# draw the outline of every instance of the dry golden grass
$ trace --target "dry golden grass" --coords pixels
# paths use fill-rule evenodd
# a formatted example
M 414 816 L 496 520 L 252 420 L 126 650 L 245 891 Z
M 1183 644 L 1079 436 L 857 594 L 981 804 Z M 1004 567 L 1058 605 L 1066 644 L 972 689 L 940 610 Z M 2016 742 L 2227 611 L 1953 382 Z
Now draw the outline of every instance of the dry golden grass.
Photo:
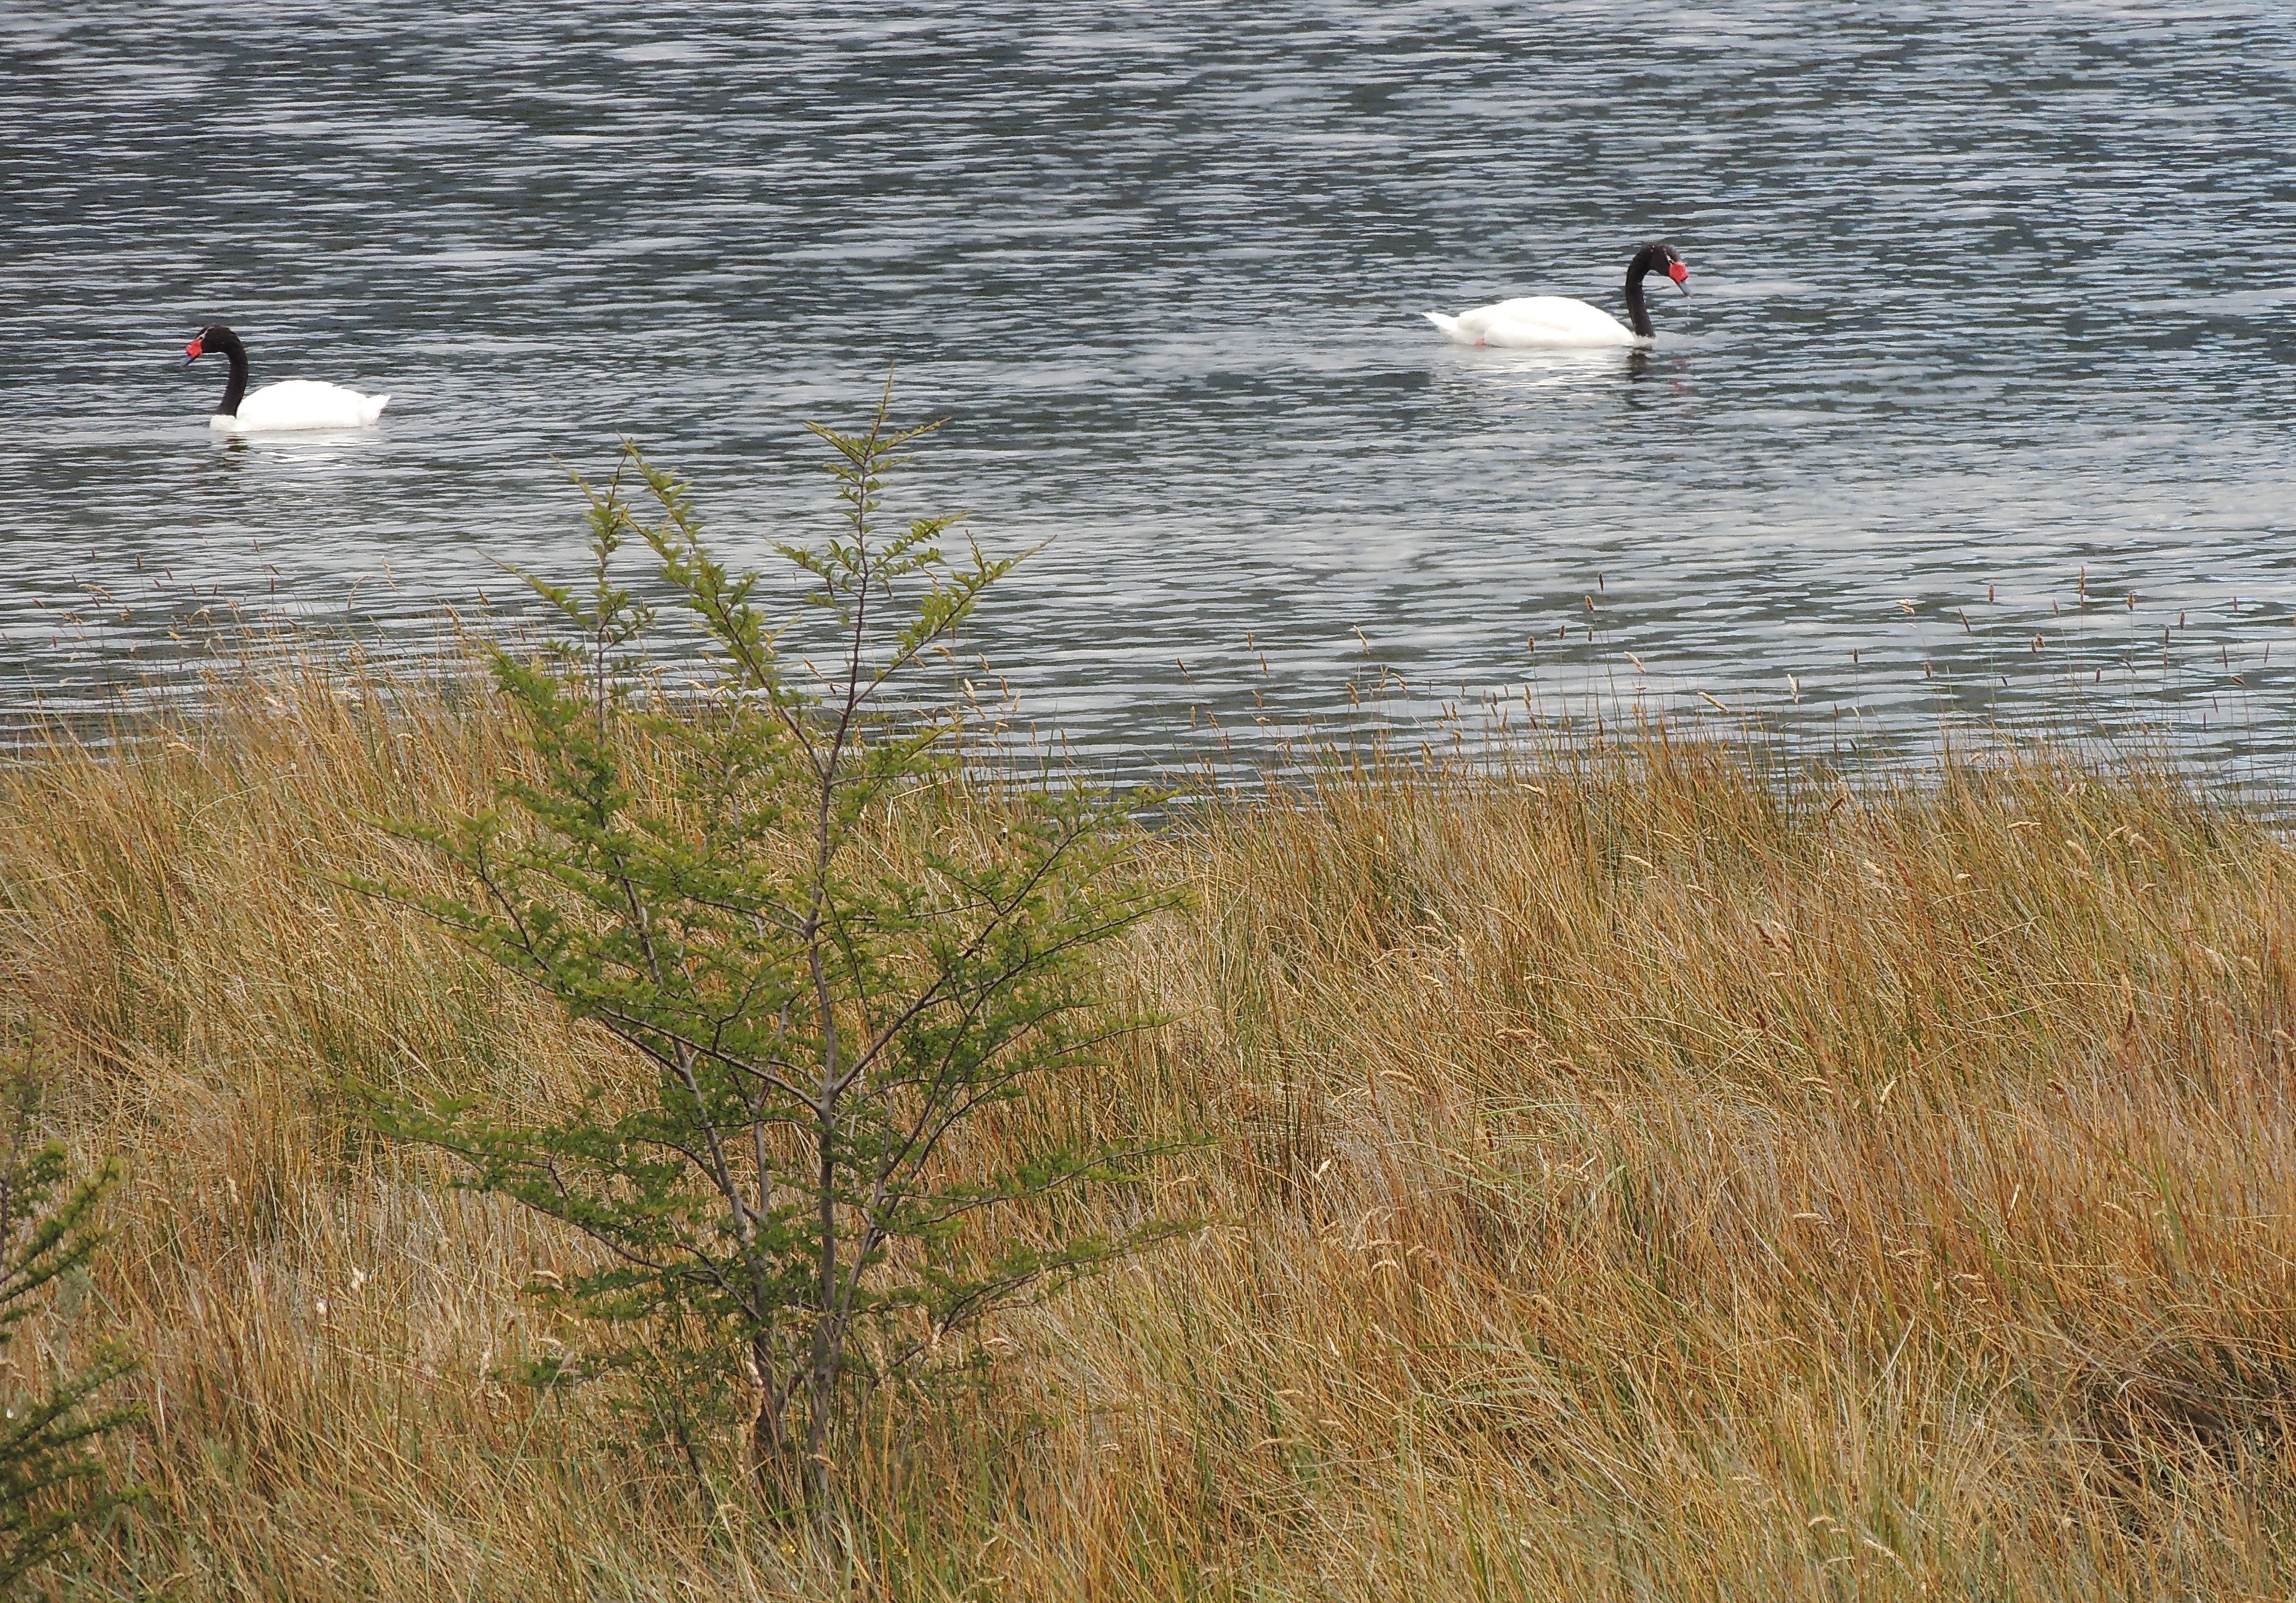
M 1502 777 L 1394 771 L 1337 775 L 1310 792 L 1210 811 L 1152 853 L 1192 901 L 1128 948 L 1113 981 L 1171 1020 L 1055 1114 L 1209 1136 L 1170 1169 L 1162 1204 L 1216 1221 L 1197 1236 L 1004 1322 L 1001 1380 L 872 1450 L 843 1550 L 705 1509 L 594 1401 L 538 1402 L 490 1371 L 562 1336 L 518 1287 L 576 1249 L 505 1206 L 445 1188 L 442 1163 L 363 1136 L 345 1079 L 466 1086 L 517 1099 L 615 1071 L 613 1052 L 402 916 L 333 888 L 332 875 L 425 869 L 360 818 L 472 803 L 515 750 L 491 704 L 416 693 L 383 703 L 311 675 L 220 694 L 209 713 L 125 757 L 68 748 L 0 774 L 0 1021 L 44 1040 L 70 1142 L 130 1160 L 115 1248 L 39 1333 L 61 1353 L 119 1326 L 146 1350 L 148 1420 L 110 1450 L 154 1495 L 56 1590 L 90 1597 L 435 1598 L 2284 1598 L 2296 1580 L 2296 1296 L 2295 857 L 2262 820 L 2169 777 L 2031 758 L 1956 766 L 1898 789 L 1777 791 L 1706 744 L 1555 754 Z

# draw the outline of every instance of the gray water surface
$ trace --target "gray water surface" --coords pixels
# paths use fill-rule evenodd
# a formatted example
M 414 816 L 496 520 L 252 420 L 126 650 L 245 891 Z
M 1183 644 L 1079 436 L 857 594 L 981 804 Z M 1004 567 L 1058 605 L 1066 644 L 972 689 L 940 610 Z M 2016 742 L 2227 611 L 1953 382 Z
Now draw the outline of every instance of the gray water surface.
M 1103 757 L 1157 760 L 1348 711 L 1350 684 L 1409 715 L 1483 700 L 1741 710 L 1847 742 L 1923 735 L 1945 717 L 2150 730 L 2253 759 L 2296 752 L 2296 16 L 2285 5 L 1943 4 L 1923 6 L 694 4 L 132 5 L 0 8 L 0 707 L 73 707 L 181 668 L 219 624 L 349 621 L 385 645 L 431 642 L 442 602 L 472 618 L 516 600 L 496 562 L 577 571 L 581 507 L 552 463 L 601 469 L 625 432 L 692 476 L 732 555 L 764 561 L 767 534 L 824 530 L 829 498 L 801 420 L 855 421 L 896 362 L 902 410 L 951 419 L 895 499 L 910 511 L 964 506 L 992 550 L 1049 543 L 1009 580 L 974 636 L 1044 723 Z M 1647 358 L 1449 349 L 1417 315 L 1524 292 L 1574 293 L 1618 310 L 1625 258 L 1652 236 L 1684 251 L 1693 294 L 1655 300 L 1661 341 Z M 235 325 L 266 378 L 326 377 L 394 397 L 373 432 L 220 442 L 205 425 L 224 374 L 179 368 L 184 339 L 208 320 Z

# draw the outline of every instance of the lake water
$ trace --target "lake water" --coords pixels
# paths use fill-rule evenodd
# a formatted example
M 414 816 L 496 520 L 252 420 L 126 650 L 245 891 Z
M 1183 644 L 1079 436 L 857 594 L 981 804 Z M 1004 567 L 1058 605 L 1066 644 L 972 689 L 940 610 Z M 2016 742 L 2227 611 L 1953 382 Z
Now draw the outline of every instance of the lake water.
M 1714 715 L 1714 702 L 1838 744 L 1929 738 L 1945 718 L 2176 738 L 2269 763 L 2296 743 L 2296 13 L 2284 4 L 1576 5 L 671 4 L 121 5 L 0 9 L 0 711 L 79 707 L 180 669 L 218 623 L 348 624 L 392 646 L 434 641 L 442 603 L 470 617 L 515 603 L 497 561 L 576 571 L 580 506 L 552 462 L 601 468 L 624 432 L 693 476 L 731 555 L 763 561 L 767 534 L 823 530 L 829 500 L 801 420 L 854 421 L 897 362 L 901 409 L 951 420 L 895 499 L 910 509 L 964 506 L 992 550 L 1049 543 L 1013 578 L 975 634 L 1040 720 L 1103 758 L 1159 760 L 1349 712 L 1349 686 L 1409 719 L 1482 701 Z M 1617 309 L 1626 257 L 1662 236 L 1690 259 L 1692 296 L 1652 298 L 1661 341 L 1646 358 L 1468 351 L 1445 346 L 1417 314 L 1528 292 L 1573 293 Z M 204 321 L 235 325 L 266 378 L 328 377 L 394 397 L 372 433 L 223 443 L 205 426 L 225 374 L 180 366 L 183 341 Z

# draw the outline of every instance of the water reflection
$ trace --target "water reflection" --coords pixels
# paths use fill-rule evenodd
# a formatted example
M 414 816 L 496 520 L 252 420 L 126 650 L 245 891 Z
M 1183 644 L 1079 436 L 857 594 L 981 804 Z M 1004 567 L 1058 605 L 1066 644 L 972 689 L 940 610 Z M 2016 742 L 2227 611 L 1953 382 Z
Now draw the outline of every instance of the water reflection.
M 2296 228 L 2284 160 L 2296 68 L 2285 18 L 2258 5 L 2195 14 L 1977 4 L 1888 14 L 1756 4 L 1666 21 L 1594 5 L 1460 15 L 1361 5 L 1169 9 L 1095 20 L 1025 4 L 626 11 L 512 3 L 477 18 L 185 12 L 162 30 L 62 12 L 0 12 L 15 86 L 0 108 L 12 212 L 0 430 L 0 699 L 70 704 L 197 656 L 201 617 L 357 624 L 381 649 L 427 646 L 441 607 L 515 610 L 496 560 L 568 570 L 580 513 L 552 459 L 594 466 L 627 432 L 693 475 L 733 555 L 762 561 L 768 537 L 825 526 L 802 416 L 851 419 L 898 360 L 905 404 L 952 423 L 894 498 L 904 511 L 968 506 L 992 548 L 1045 547 L 983 618 L 977 639 L 1086 752 L 1147 760 L 1340 715 L 1367 674 L 1411 718 L 1486 698 L 1758 711 L 1824 741 L 1926 736 L 1943 715 L 2061 719 L 2094 732 L 2169 726 L 2219 752 L 2282 753 L 2296 632 L 2296 441 L 2286 427 L 2296 286 L 2277 253 L 2223 248 Z M 1665 300 L 1652 351 L 1471 351 L 1444 345 L 1418 311 L 1551 292 L 1618 312 L 1620 241 L 1660 236 L 1691 258 L 1697 292 Z M 164 368 L 180 330 L 220 318 L 250 337 L 256 381 L 324 376 L 394 395 L 379 430 L 293 442 L 213 435 L 214 385 Z M 1611 116 L 1622 81 L 1667 119 Z

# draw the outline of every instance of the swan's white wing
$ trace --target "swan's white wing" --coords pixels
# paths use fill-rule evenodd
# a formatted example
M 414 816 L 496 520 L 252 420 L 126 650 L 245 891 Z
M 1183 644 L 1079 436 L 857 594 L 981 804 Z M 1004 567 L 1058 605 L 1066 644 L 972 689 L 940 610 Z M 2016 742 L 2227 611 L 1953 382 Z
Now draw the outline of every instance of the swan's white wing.
M 363 427 L 374 423 L 390 398 L 370 396 L 338 384 L 298 380 L 269 384 L 242 399 L 235 421 L 217 416 L 216 426 L 244 432 Z
M 1474 308 L 1460 315 L 1447 333 L 1464 343 L 1495 346 L 1629 345 L 1641 342 L 1630 329 L 1595 306 L 1567 297 L 1540 296 L 1519 298 Z

